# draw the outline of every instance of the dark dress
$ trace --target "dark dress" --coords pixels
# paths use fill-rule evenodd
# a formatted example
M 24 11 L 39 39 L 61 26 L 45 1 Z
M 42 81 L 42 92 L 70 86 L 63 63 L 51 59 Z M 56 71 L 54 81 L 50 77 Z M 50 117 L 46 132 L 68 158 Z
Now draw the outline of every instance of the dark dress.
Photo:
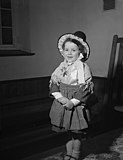
M 88 121 L 84 106 L 86 105 L 86 102 L 88 98 L 91 93 L 90 86 L 91 82 L 87 87 L 87 83 L 79 85 L 76 85 L 66 84 L 62 82 L 59 83 L 59 85 L 55 83 L 54 84 L 52 80 L 50 87 L 50 94 L 54 93 L 55 92 L 60 92 L 62 95 L 70 100 L 74 98 L 79 100 L 80 102 L 78 105 L 74 106 L 72 110 L 65 109 L 61 103 L 56 100 L 58 99 L 54 99 L 53 104 L 52 104 L 49 116 L 50 116 L 52 127 L 53 130 L 57 132 L 70 131 L 78 133 L 81 133 L 83 129 L 89 128 L 88 127 Z M 89 79 L 90 77 L 90 83 L 91 81 L 91 73 L 88 71 L 86 75 L 85 73 L 85 79 Z M 88 67 L 87 66 L 86 69 L 87 71 L 88 69 Z
M 89 91 L 85 91 L 83 95 L 83 102 L 82 102 L 76 106 L 71 110 L 68 110 L 63 107 L 61 103 L 60 103 L 55 99 L 51 107 L 50 113 L 51 123 L 53 125 L 52 129 L 58 132 L 61 131 L 66 130 L 70 130 L 75 132 L 79 132 L 83 129 L 87 128 L 88 126 L 87 120 L 87 116 L 85 114 L 85 110 L 84 105 L 87 98 L 88 93 L 87 92 Z M 80 89 L 79 86 L 73 86 L 61 83 L 59 89 L 63 96 L 69 98 L 67 99 L 71 99 L 76 96 L 76 95 Z M 82 88 L 81 89 L 82 91 Z M 82 97 L 82 94 L 81 95 Z

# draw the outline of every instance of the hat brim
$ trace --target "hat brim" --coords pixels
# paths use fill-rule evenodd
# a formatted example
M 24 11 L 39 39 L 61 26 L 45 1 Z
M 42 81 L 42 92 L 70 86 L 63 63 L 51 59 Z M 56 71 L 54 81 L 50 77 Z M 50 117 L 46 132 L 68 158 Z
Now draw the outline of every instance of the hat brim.
M 78 37 L 71 33 L 69 33 L 62 35 L 58 40 L 58 44 L 57 42 L 58 48 L 60 53 L 63 54 L 63 45 L 64 43 L 68 38 L 77 40 L 78 41 L 79 41 L 82 46 L 84 46 L 85 53 L 84 54 L 84 58 L 83 56 L 82 60 L 85 61 L 89 58 L 90 52 L 90 48 L 87 42 L 83 41 L 83 39 L 79 37 Z

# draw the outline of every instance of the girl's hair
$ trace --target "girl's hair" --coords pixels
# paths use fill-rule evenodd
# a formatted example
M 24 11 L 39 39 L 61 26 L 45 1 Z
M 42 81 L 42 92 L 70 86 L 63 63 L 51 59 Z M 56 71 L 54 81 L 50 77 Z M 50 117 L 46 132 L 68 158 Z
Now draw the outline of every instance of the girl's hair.
M 77 45 L 80 51 L 83 55 L 84 56 L 86 56 L 85 48 L 80 42 L 75 39 L 67 38 L 64 42 L 62 46 L 63 50 L 65 47 L 66 42 L 72 42 Z

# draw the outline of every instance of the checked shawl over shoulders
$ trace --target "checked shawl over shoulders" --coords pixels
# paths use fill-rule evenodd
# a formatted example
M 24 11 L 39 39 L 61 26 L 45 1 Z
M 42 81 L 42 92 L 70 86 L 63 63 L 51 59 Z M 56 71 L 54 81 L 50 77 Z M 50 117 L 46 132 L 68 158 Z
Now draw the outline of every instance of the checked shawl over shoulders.
M 49 82 L 53 83 L 52 82 L 58 85 L 59 85 L 60 82 L 71 85 L 77 85 L 86 84 L 84 83 L 89 84 L 91 81 L 92 83 L 92 75 L 90 69 L 86 63 L 82 62 L 79 60 L 78 60 L 72 64 L 66 63 L 65 61 L 60 64 L 52 74 L 51 77 L 51 81 Z

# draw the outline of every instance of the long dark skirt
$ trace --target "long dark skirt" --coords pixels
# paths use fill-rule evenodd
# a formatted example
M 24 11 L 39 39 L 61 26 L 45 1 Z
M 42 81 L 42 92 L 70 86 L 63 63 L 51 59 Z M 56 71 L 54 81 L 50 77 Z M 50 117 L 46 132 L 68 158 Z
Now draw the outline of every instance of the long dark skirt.
M 84 110 L 82 105 L 75 106 L 72 110 L 68 110 L 63 107 L 61 103 L 60 103 L 55 99 L 51 107 L 50 114 L 51 124 L 54 126 L 51 128 L 57 132 L 66 131 L 81 132 L 83 129 L 88 128 L 87 117 L 85 115 L 85 110 Z M 79 88 L 79 86 L 74 86 L 68 85 L 61 83 L 60 86 L 60 91 L 64 97 L 67 97 L 68 99 L 72 99 L 74 94 Z

